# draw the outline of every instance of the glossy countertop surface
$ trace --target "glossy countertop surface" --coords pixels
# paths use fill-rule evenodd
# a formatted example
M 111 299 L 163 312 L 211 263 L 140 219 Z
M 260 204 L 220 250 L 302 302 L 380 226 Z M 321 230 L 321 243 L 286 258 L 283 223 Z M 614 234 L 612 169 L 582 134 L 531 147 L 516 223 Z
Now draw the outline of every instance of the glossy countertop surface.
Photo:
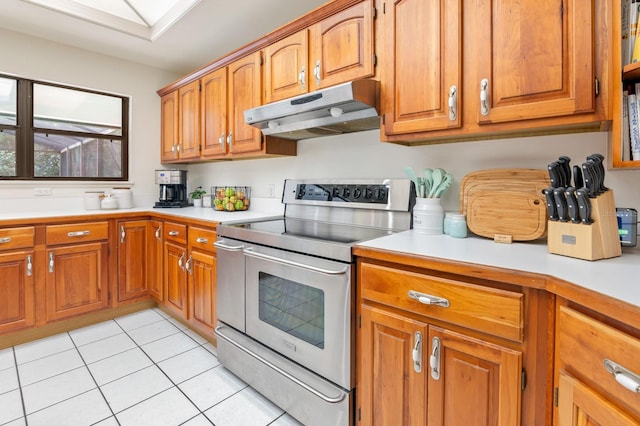
M 418 234 L 411 230 L 383 237 L 358 244 L 358 246 L 407 254 L 507 269 L 551 276 L 596 292 L 628 303 L 640 307 L 640 248 L 625 248 L 621 257 L 590 261 L 552 254 L 547 251 L 546 240 L 506 244 L 496 243 L 492 240 L 479 237 L 455 238 L 445 235 L 430 235 Z

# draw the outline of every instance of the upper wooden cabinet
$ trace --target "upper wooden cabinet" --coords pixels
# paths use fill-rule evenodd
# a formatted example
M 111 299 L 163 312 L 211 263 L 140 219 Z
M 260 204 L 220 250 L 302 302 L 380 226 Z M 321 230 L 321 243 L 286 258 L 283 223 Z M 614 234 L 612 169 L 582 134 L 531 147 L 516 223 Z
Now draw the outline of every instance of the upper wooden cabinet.
M 161 163 L 175 162 L 178 159 L 177 146 L 179 128 L 178 109 L 178 90 L 167 94 L 161 97 Z
M 608 27 L 596 28 L 607 16 L 602 1 L 584 3 L 576 0 L 555 0 L 542 3 L 532 0 L 513 2 L 502 0 L 469 0 L 462 5 L 462 0 L 448 0 L 441 2 L 426 2 L 419 0 L 395 0 L 384 4 L 384 11 L 379 19 L 379 56 L 384 68 L 381 76 L 383 125 L 382 138 L 391 142 L 431 141 L 522 133 L 531 134 L 537 130 L 568 127 L 597 129 L 610 113 L 606 102 L 608 74 L 606 40 Z M 600 100 L 596 98 L 597 79 L 600 83 Z
M 200 81 L 195 81 L 166 95 L 161 98 L 161 121 L 162 125 L 161 138 L 161 159 L 162 163 L 177 162 L 197 158 L 199 154 L 200 144 Z
M 276 101 L 356 79 L 373 76 L 374 72 L 373 37 L 373 9 L 370 0 L 365 0 L 324 20 L 265 47 L 265 66 L 264 70 L 265 92 L 265 103 Z
M 205 158 L 213 157 L 227 154 L 227 68 L 225 67 L 212 72 L 201 78 L 201 86 L 202 90 L 201 95 L 201 142 L 202 148 L 201 155 Z

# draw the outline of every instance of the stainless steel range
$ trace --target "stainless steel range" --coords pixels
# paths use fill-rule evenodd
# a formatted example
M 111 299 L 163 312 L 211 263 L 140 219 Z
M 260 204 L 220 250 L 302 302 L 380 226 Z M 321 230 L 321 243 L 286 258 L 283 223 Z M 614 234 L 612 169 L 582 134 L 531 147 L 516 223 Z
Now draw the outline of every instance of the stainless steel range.
M 218 226 L 217 253 L 217 314 L 218 358 L 222 364 L 293 416 L 306 425 L 349 425 L 354 423 L 355 351 L 355 270 L 352 247 L 356 243 L 411 228 L 412 208 L 415 201 L 415 189 L 409 179 L 380 179 L 354 180 L 317 179 L 313 180 L 285 180 L 282 200 L 285 205 L 284 217 L 240 223 L 230 223 Z

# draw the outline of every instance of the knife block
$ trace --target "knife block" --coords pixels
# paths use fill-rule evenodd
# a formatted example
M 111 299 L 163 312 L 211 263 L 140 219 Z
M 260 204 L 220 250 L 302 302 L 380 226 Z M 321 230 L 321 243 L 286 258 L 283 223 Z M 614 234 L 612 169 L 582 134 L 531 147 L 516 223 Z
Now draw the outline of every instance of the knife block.
M 591 198 L 591 217 L 593 221 L 592 225 L 579 224 L 568 222 L 548 221 L 548 251 L 552 253 L 591 261 L 606 258 L 621 256 L 622 252 L 620 243 L 613 190 L 609 189 L 595 198 Z

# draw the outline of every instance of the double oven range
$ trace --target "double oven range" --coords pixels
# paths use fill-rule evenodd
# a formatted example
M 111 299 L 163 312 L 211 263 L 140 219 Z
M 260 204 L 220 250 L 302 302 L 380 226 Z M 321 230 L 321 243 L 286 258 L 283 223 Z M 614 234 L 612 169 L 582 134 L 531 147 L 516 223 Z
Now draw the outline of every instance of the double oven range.
M 285 216 L 248 222 L 221 224 L 217 230 L 217 311 L 218 323 L 216 329 L 218 358 L 222 364 L 305 425 L 349 425 L 354 423 L 355 350 L 355 264 L 351 249 L 354 244 L 410 228 L 416 191 L 409 179 L 306 179 L 285 181 L 282 200 L 285 206 Z

